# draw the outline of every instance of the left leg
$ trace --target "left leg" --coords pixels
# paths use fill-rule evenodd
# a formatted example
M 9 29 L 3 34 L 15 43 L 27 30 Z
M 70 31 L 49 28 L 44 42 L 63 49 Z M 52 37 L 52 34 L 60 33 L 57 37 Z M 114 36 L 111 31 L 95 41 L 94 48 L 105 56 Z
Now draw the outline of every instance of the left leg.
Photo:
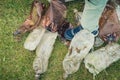
M 94 35 L 90 32 L 86 30 L 82 30 L 76 34 L 72 40 L 70 45 L 69 50 L 63 61 L 63 67 L 65 71 L 64 78 L 67 78 L 69 74 L 71 74 L 77 71 L 79 68 L 81 62 L 85 57 L 93 46 L 94 42 Z

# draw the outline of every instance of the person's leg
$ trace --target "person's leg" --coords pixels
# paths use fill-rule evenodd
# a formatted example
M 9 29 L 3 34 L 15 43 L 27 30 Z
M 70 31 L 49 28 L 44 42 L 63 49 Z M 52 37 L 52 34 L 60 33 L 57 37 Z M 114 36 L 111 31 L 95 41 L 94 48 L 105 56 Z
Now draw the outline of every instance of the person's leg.
M 94 35 L 90 32 L 89 31 L 84 29 L 84 30 L 79 31 L 74 37 L 71 41 L 71 43 L 68 49 L 68 52 L 65 57 L 63 61 L 63 68 L 65 72 L 64 76 L 62 77 L 66 79 L 70 73 L 71 74 L 72 74 L 76 72 L 76 70 L 77 72 L 79 68 L 82 61 L 89 52 L 92 47 L 93 47 L 94 41 Z
M 56 33 L 51 33 L 53 32 L 46 31 L 39 44 L 36 49 L 36 56 L 33 62 L 33 68 L 35 72 L 35 80 L 39 80 L 39 79 L 41 75 L 42 74 L 47 71 L 49 62 L 49 59 L 52 53 L 52 51 L 54 47 L 55 42 L 58 34 L 57 35 L 57 31 Z

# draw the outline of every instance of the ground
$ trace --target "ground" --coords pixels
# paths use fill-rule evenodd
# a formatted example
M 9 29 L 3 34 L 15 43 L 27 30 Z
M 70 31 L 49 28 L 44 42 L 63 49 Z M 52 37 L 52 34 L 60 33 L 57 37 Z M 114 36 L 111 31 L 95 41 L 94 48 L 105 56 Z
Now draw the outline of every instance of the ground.
M 24 34 L 19 42 L 15 40 L 13 36 L 13 32 L 18 28 L 29 14 L 30 10 L 31 2 L 34 0 L 0 0 L 0 80 L 34 80 L 34 71 L 32 67 L 33 61 L 35 57 L 35 51 L 31 52 L 25 49 L 24 50 L 23 44 L 29 33 Z M 54 49 L 50 58 L 49 63 L 48 70 L 41 76 L 41 80 L 63 80 L 62 76 L 64 71 L 62 66 L 62 62 L 67 52 L 67 47 L 64 45 L 62 43 L 58 38 L 55 43 Z M 104 71 L 100 73 L 100 74 L 96 76 L 96 80 L 120 80 L 120 59 L 105 70 L 109 73 L 108 74 L 107 76 Z M 90 74 L 84 66 L 83 62 L 79 70 L 80 71 L 78 71 L 72 75 L 69 76 L 67 80 L 92 80 L 93 78 L 92 74 Z M 84 2 L 83 1 L 85 0 L 76 0 L 75 2 L 71 2 L 66 4 L 68 9 L 67 19 L 72 23 L 74 24 L 73 13 L 72 9 L 75 8 L 82 11 Z M 40 0 L 44 2 L 45 2 L 46 6 L 48 4 L 47 0 Z

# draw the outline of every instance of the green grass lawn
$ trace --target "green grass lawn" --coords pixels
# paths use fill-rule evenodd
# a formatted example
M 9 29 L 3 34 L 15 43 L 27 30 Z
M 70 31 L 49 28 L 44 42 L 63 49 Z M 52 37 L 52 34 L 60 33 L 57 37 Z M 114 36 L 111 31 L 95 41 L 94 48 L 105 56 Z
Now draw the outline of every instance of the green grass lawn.
M 31 52 L 25 49 L 24 48 L 23 46 L 24 42 L 28 35 L 28 33 L 24 34 L 20 42 L 18 42 L 14 39 L 12 34 L 22 23 L 29 14 L 29 12 L 32 0 L 0 0 L 0 80 L 34 80 L 34 71 L 32 67 L 33 61 L 35 57 L 35 52 Z M 63 45 L 59 39 L 57 39 L 55 45 L 54 49 L 50 58 L 49 63 L 48 70 L 42 75 L 40 80 L 63 80 L 62 76 L 64 71 L 62 66 L 62 62 L 67 52 L 67 50 L 66 46 Z M 106 75 L 104 71 L 100 73 L 100 74 L 96 76 L 96 80 L 120 80 L 120 60 L 111 65 L 110 67 L 106 69 L 108 73 L 108 75 Z M 72 75 L 69 76 L 67 80 L 92 80 L 93 78 L 92 74 L 90 74 L 84 66 L 83 62 L 79 70 L 80 71 L 78 71 Z M 83 3 L 81 3 L 79 2 L 84 0 L 76 0 L 75 2 L 71 2 L 66 4 L 68 8 L 68 13 L 67 18 L 70 22 L 74 23 L 73 18 L 73 13 L 72 9 L 75 8 L 79 9 L 77 10 L 82 10 L 83 8 Z M 48 4 L 49 3 L 45 0 L 40 0 L 46 3 L 44 4 Z

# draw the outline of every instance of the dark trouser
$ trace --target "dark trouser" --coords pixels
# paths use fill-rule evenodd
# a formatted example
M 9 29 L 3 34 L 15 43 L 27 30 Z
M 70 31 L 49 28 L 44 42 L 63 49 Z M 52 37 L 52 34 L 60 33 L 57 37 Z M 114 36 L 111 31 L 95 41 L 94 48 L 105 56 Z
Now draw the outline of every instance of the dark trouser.
M 68 29 L 67 29 L 64 34 L 65 39 L 68 40 L 72 40 L 72 39 L 76 33 L 83 29 L 81 25 L 74 28 Z
M 80 24 L 80 26 L 78 26 L 74 28 L 68 29 L 65 31 L 64 36 L 66 40 L 72 40 L 72 39 L 75 35 L 76 33 L 84 29 L 83 28 Z M 92 34 L 97 35 L 98 34 L 98 30 L 94 30 L 92 33 Z

